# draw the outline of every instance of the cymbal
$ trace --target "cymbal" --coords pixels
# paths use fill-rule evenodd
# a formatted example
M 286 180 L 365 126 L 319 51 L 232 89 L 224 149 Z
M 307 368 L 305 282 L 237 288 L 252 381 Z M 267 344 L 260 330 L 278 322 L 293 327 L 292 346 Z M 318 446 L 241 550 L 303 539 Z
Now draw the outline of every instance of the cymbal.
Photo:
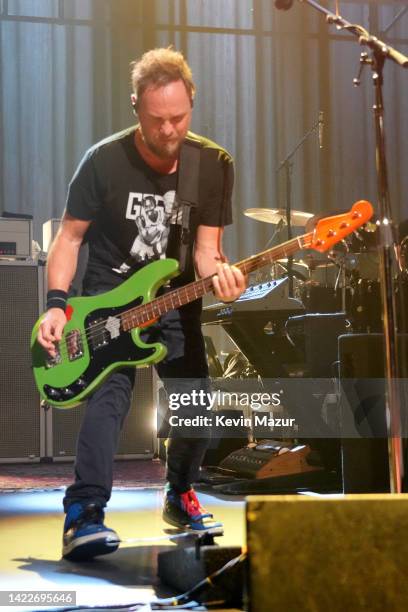
M 286 221 L 286 209 L 253 208 L 249 208 L 244 211 L 245 215 L 252 219 L 272 224 L 277 224 L 282 220 Z M 291 224 L 294 226 L 304 226 L 309 219 L 313 216 L 311 213 L 301 211 L 291 210 Z
M 303 268 L 308 269 L 308 265 L 305 261 L 293 258 L 292 264 L 298 266 L 299 268 Z M 282 259 L 275 260 L 274 264 L 275 263 L 285 266 L 288 264 L 288 258 L 280 258 Z

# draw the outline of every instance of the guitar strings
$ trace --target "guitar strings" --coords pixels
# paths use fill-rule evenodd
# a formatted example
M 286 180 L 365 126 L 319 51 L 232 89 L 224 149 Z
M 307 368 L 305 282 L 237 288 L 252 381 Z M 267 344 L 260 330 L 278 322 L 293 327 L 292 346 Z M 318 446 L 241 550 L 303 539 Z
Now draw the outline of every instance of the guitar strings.
M 93 326 L 85 328 L 85 333 L 78 330 L 72 330 L 72 332 L 77 332 L 77 334 L 73 333 L 71 337 L 65 337 L 62 343 L 58 344 L 58 352 L 60 357 L 69 359 L 71 354 L 69 344 L 71 341 L 74 345 L 78 340 L 83 341 L 95 339 L 105 328 L 108 319 L 104 319 Z M 267 256 L 268 261 L 265 263 L 271 263 L 276 259 L 283 255 L 287 255 L 286 249 L 290 244 L 300 246 L 297 238 L 296 238 L 276 247 L 271 251 L 269 250 L 254 257 L 250 257 L 240 263 L 241 267 L 248 268 L 243 271 L 247 273 L 258 267 L 258 262 Z M 142 304 L 117 315 L 110 315 L 119 322 L 119 326 L 122 321 L 122 317 L 128 315 L 133 312 L 136 318 L 139 311 L 143 311 L 152 304 L 162 301 L 166 307 L 166 301 L 171 301 L 174 309 L 174 304 L 171 298 L 178 290 L 157 298 L 147 304 Z M 196 281 L 183 287 L 187 294 L 188 288 L 196 283 Z M 200 280 L 203 285 L 212 277 L 210 276 Z M 310 233 L 301 237 L 306 244 L 306 240 L 312 234 Z M 141 319 L 140 323 L 145 323 L 149 320 L 149 316 L 146 320 Z M 121 329 L 120 333 L 126 330 Z M 153 316 L 154 314 L 154 305 L 153 307 Z M 305 248 L 305 243 L 302 247 Z
M 292 253 L 298 249 L 294 248 L 288 252 L 287 248 L 298 246 L 300 250 L 310 246 L 312 237 L 314 232 L 310 232 L 299 237 L 294 238 L 284 243 L 257 255 L 248 258 L 235 265 L 242 268 L 245 274 L 258 267 L 258 260 L 268 259 L 264 264 L 271 263 L 280 256 Z M 179 293 L 180 290 L 175 290 L 150 302 L 124 312 L 119 315 L 113 317 L 121 322 L 123 317 L 132 312 L 137 314 L 137 311 L 147 310 L 150 305 L 163 300 L 166 306 L 166 300 L 171 299 L 174 294 Z M 79 331 L 79 336 L 81 340 L 86 340 L 93 337 L 105 328 L 108 319 L 104 319 L 90 328 L 86 328 L 84 333 Z M 68 348 L 61 350 L 64 347 L 59 347 L 59 352 L 61 356 L 68 356 Z M 187 292 L 189 287 L 194 286 L 196 281 L 185 286 L 183 289 Z M 199 281 L 205 285 L 213 275 Z M 145 321 L 143 319 L 140 323 L 147 323 L 149 319 Z M 154 305 L 153 307 L 153 320 L 154 318 Z M 359 223 L 355 229 L 363 223 Z M 173 301 L 171 306 L 175 308 Z M 347 218 L 347 215 L 340 215 Z M 67 343 L 65 339 L 65 347 Z M 354 230 L 350 230 L 349 233 Z
M 251 257 L 239 262 L 240 267 L 243 268 L 244 273 L 248 273 L 257 268 L 260 259 L 267 258 L 265 265 L 272 262 L 282 256 L 288 256 L 287 250 L 289 246 L 303 248 L 308 248 L 307 240 L 312 236 L 312 232 L 289 241 L 272 249 Z M 63 358 L 70 358 L 70 353 L 69 342 L 75 343 L 78 339 L 83 342 L 89 340 L 93 340 L 105 329 L 108 319 L 103 319 L 91 327 L 86 327 L 84 332 L 77 330 L 71 330 L 71 337 L 66 336 L 58 345 L 58 353 Z M 120 327 L 123 321 L 122 317 L 133 313 L 136 318 L 139 311 L 148 310 L 146 309 L 154 303 L 163 302 L 166 307 L 166 301 L 171 301 L 173 306 L 172 297 L 180 290 L 175 290 L 157 298 L 146 304 L 142 304 L 116 315 L 109 315 L 118 321 Z M 195 281 L 186 285 L 182 288 L 187 294 L 189 288 L 198 282 Z M 212 275 L 198 281 L 204 285 L 214 276 Z M 137 323 L 146 323 L 151 319 L 148 318 Z M 119 334 L 126 332 L 131 330 L 120 329 Z M 153 320 L 154 318 L 154 305 L 153 308 Z M 159 304 L 156 308 L 160 309 Z M 293 252 L 297 248 L 293 248 Z
M 265 262 L 265 265 L 272 262 L 283 255 L 289 255 L 285 250 L 291 242 L 292 242 L 301 248 L 297 238 L 294 239 L 276 247 L 272 251 L 277 251 L 272 254 L 267 251 L 258 255 L 258 256 L 248 258 L 238 263 L 242 268 L 248 264 L 252 269 L 243 270 L 246 273 L 250 272 L 258 266 L 258 261 L 267 255 L 269 261 Z M 146 309 L 151 305 L 160 301 L 172 301 L 172 297 L 181 290 L 188 292 L 188 289 L 192 286 L 197 283 L 197 280 L 178 289 L 161 296 L 146 304 L 142 304 L 119 314 L 114 318 L 126 316 L 133 311 L 137 317 L 137 311 Z M 103 319 L 89 331 L 97 330 L 100 326 L 105 327 L 107 319 Z M 302 245 L 302 248 L 307 248 L 306 239 L 310 237 L 312 234 L 311 232 L 300 237 L 306 243 Z M 153 318 L 155 318 L 154 307 L 152 309 L 152 317 L 149 313 L 147 320 L 141 320 L 140 323 L 145 323 Z M 212 275 L 200 280 L 199 283 L 204 284 L 215 275 Z M 176 308 L 172 302 L 171 307 Z M 183 305 L 179 302 L 179 306 Z
M 263 261 L 263 265 L 270 263 L 282 256 L 287 256 L 297 250 L 294 246 L 298 245 L 299 250 L 310 247 L 315 230 L 306 234 L 292 239 L 284 243 L 257 255 L 248 258 L 236 264 L 246 274 L 260 267 L 258 264 L 259 260 Z M 70 337 L 64 339 L 58 343 L 58 353 L 60 357 L 66 358 L 71 356 L 69 352 L 68 343 L 74 341 L 79 338 L 82 341 L 93 338 L 103 330 L 106 326 L 108 319 L 104 319 L 91 327 L 85 327 L 85 333 L 79 330 L 72 330 Z M 175 307 L 171 297 L 181 293 L 179 289 L 146 303 L 119 314 L 111 317 L 119 321 L 119 329 L 124 317 L 130 313 L 137 317 L 137 311 L 146 311 L 153 303 L 153 320 L 154 318 L 154 303 L 158 304 L 161 300 L 167 308 L 166 302 L 170 299 L 173 310 Z M 207 289 L 206 285 L 213 275 L 199 281 L 203 284 L 203 288 Z M 347 235 L 367 221 L 361 221 L 353 228 L 349 229 Z M 188 288 L 195 285 L 197 281 L 187 285 L 182 288 L 188 293 Z M 341 218 L 346 219 L 348 214 L 344 215 L 336 215 L 338 223 Z M 147 323 L 149 319 L 145 321 L 143 319 L 140 323 Z M 132 331 L 130 330 L 120 330 L 119 334 L 125 331 Z M 359 213 L 360 220 L 363 215 Z M 165 311 L 159 314 L 164 314 Z M 291 247 L 289 251 L 286 250 Z

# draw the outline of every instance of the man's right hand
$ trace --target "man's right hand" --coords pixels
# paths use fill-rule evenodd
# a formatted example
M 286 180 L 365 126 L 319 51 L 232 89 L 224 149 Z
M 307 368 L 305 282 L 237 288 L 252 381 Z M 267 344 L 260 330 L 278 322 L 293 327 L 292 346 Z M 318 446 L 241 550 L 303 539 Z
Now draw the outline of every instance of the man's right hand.
M 50 308 L 43 318 L 38 331 L 37 339 L 40 345 L 48 352 L 51 357 L 56 357 L 57 353 L 56 345 L 61 339 L 63 330 L 67 321 L 65 313 L 61 308 Z

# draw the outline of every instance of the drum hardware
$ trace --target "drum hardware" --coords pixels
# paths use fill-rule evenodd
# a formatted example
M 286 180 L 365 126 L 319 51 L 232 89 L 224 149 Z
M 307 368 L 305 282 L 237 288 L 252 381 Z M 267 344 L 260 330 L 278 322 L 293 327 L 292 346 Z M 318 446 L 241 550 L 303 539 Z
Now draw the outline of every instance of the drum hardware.
M 250 274 L 250 284 L 257 284 L 265 282 L 271 279 L 275 279 L 277 277 L 272 273 L 273 265 L 269 264 L 261 268 L 258 268 L 254 273 Z M 261 250 L 262 251 L 267 250 L 272 244 L 276 237 L 280 238 L 280 233 L 284 226 L 284 222 L 283 219 L 280 219 L 273 231 L 272 235 L 268 240 L 265 245 Z M 278 238 L 277 243 L 282 242 Z
M 375 252 L 378 248 L 378 227 L 379 229 L 378 221 L 372 221 L 365 224 L 351 234 L 349 238 L 350 250 L 355 253 L 369 252 Z
M 271 265 L 266 268 L 261 268 L 254 272 L 249 275 L 248 280 L 248 285 L 257 285 L 266 282 L 272 278 L 275 278 L 271 271 Z
M 273 336 L 275 335 L 281 337 L 282 335 L 286 335 L 284 331 L 282 333 L 282 324 L 280 321 L 276 320 L 269 320 L 263 328 L 263 333 L 268 336 Z
M 290 206 L 286 209 L 250 208 L 245 210 L 244 213 L 247 217 L 260 221 L 275 225 L 277 225 L 265 248 L 269 247 L 275 238 L 285 226 L 288 240 L 292 237 L 291 226 L 304 227 L 309 219 L 314 216 L 310 213 L 292 210 L 289 218 L 288 211 Z M 287 261 L 286 273 L 289 279 L 289 297 L 295 297 L 294 284 L 294 280 L 297 276 L 293 266 L 293 256 L 290 256 Z
M 349 240 L 345 239 L 340 243 L 326 256 L 313 252 L 302 251 L 302 256 L 292 261 L 293 296 L 302 302 L 308 312 L 334 312 L 342 310 L 353 320 L 355 331 L 375 331 L 381 323 L 378 298 L 379 265 L 377 245 L 378 223 L 368 223 L 352 235 Z M 276 209 L 258 208 L 245 211 L 245 215 L 255 219 L 284 226 L 285 221 L 282 210 Z M 279 279 L 288 275 L 289 260 L 285 258 L 275 262 L 263 273 L 262 280 L 266 282 L 268 278 Z M 400 244 L 400 253 L 399 266 L 407 273 L 408 255 L 408 235 Z M 275 333 L 273 324 L 270 320 L 263 327 L 264 335 L 271 336 Z M 302 219 L 309 219 L 313 216 L 306 212 L 300 217 L 295 217 L 299 211 L 293 211 L 292 216 L 295 223 L 300 223 Z
M 238 349 L 227 354 L 224 361 L 224 370 L 221 378 L 228 379 L 232 378 L 236 379 L 249 378 L 259 378 L 257 371 L 244 354 Z
M 292 274 L 294 278 L 305 282 L 310 277 L 308 265 L 301 260 L 294 259 L 292 263 Z M 274 272 L 276 278 L 281 278 L 288 274 L 288 258 L 283 258 L 275 262 L 273 266 Z
M 346 269 L 344 263 L 339 270 L 339 274 L 336 280 L 335 291 L 336 293 L 340 288 L 341 294 L 341 309 L 343 312 L 347 312 L 347 282 Z M 339 288 L 338 284 L 340 281 L 341 278 L 341 287 Z

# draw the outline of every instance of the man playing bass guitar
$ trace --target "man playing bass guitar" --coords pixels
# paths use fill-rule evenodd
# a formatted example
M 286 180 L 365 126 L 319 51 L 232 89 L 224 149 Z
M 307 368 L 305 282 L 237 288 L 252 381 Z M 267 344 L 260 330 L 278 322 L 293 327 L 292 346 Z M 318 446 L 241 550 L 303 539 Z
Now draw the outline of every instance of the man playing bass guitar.
M 171 49 L 156 49 L 146 53 L 132 65 L 132 104 L 140 122 L 136 126 L 114 135 L 93 146 L 84 156 L 70 184 L 67 202 L 61 225 L 48 257 L 48 279 L 47 312 L 40 325 L 37 340 L 53 358 L 66 323 L 66 304 L 70 284 L 76 271 L 79 248 L 84 240 L 89 244 L 89 259 L 83 283 L 83 295 L 95 295 L 111 290 L 152 261 L 169 257 L 179 258 L 183 214 L 176 196 L 181 145 L 190 138 L 200 149 L 200 165 L 197 206 L 190 208 L 188 245 L 182 274 L 170 282 L 171 289 L 194 280 L 195 273 L 202 278 L 212 275 L 214 292 L 217 298 L 226 302 L 237 299 L 245 288 L 246 280 L 241 271 L 227 264 L 221 245 L 223 227 L 231 222 L 231 195 L 233 183 L 233 164 L 231 156 L 215 143 L 189 132 L 195 89 L 190 68 L 181 54 Z M 89 399 L 78 439 L 74 483 L 67 488 L 64 499 L 65 519 L 62 556 L 71 560 L 81 560 L 112 552 L 119 546 L 119 539 L 116 533 L 104 525 L 104 509 L 111 495 L 113 460 L 120 431 L 129 408 L 135 372 L 133 368 L 124 368 L 113 372 Z M 164 315 L 143 332 L 147 342 L 161 342 L 167 347 L 167 356 L 155 366 L 169 393 L 208 390 L 208 371 L 200 323 L 201 301 L 196 300 Z M 201 506 L 192 487 L 208 444 L 208 439 L 175 437 L 169 439 L 167 454 L 167 481 L 163 512 L 163 519 L 174 526 L 200 531 L 216 524 Z M 183 410 L 191 415 L 194 407 L 185 406 Z

